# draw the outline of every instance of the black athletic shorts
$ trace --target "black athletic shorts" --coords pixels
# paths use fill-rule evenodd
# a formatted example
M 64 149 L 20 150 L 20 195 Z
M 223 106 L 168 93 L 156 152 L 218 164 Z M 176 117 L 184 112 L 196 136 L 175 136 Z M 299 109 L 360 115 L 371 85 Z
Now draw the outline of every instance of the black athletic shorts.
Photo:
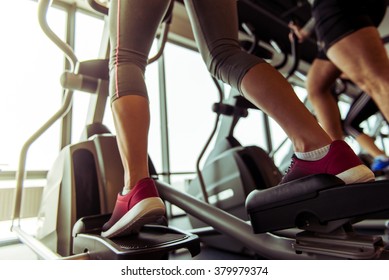
M 387 4 L 387 0 L 316 0 L 312 7 L 312 15 L 315 19 L 316 23 L 315 28 L 319 49 L 318 58 L 327 59 L 326 53 L 331 46 L 338 41 L 348 35 L 356 31 L 365 27 L 372 26 L 378 27 L 385 15 Z

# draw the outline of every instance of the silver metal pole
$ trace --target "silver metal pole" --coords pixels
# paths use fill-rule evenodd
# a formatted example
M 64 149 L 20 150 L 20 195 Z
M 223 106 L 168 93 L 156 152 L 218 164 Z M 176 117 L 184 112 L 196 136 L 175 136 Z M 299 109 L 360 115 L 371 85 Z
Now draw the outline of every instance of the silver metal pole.
M 26 160 L 28 150 L 32 144 L 34 142 L 49 128 L 59 119 L 67 113 L 71 106 L 73 94 L 69 90 L 65 94 L 65 98 L 63 103 L 59 110 L 45 123 L 26 141 L 22 148 L 20 153 L 19 160 L 18 169 L 16 173 L 16 186 L 15 195 L 14 210 L 12 218 L 13 222 L 11 223 L 14 224 L 14 219 L 20 219 L 21 206 L 23 186 L 24 184 Z
M 13 227 L 13 231 L 18 235 L 19 240 L 25 244 L 32 250 L 40 257 L 43 259 L 52 260 L 56 260 L 61 258 L 61 256 L 55 253 L 50 249 L 34 237 L 24 231 L 18 226 L 17 227 Z
M 55 34 L 49 26 L 47 20 L 46 16 L 49 8 L 51 6 L 52 0 L 40 0 L 38 4 L 38 19 L 40 26 L 43 31 L 53 43 L 54 43 L 62 50 L 69 61 L 70 65 L 70 67 L 69 71 L 74 71 L 75 67 L 78 62 L 78 60 L 72 48 Z
M 254 234 L 251 225 L 247 222 L 240 219 L 222 210 L 175 189 L 163 182 L 157 181 L 158 190 L 162 198 L 179 207 L 189 214 L 199 219 L 215 229 L 217 231 L 238 240 L 243 244 L 265 258 L 274 259 L 316 259 L 314 254 L 309 255 L 305 253 L 297 254 L 293 247 L 295 240 L 290 238 L 280 237 L 270 233 L 260 234 Z

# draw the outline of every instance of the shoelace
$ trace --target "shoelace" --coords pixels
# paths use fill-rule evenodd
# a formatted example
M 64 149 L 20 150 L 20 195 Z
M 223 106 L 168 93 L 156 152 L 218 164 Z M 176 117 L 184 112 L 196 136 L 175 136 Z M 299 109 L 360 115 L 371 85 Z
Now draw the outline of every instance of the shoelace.
M 295 162 L 295 156 L 292 156 L 290 165 L 289 166 L 287 170 L 286 170 L 284 175 L 288 174 L 292 168 Z

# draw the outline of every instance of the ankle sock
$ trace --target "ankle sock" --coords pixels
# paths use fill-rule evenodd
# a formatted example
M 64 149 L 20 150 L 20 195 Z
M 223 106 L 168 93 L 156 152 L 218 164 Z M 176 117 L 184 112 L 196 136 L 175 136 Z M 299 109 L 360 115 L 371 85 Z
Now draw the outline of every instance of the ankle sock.
M 315 150 L 308 152 L 295 152 L 296 157 L 299 159 L 309 161 L 316 161 L 321 159 L 325 156 L 326 156 L 329 151 L 330 147 L 330 145 L 326 145 L 328 146 L 325 146 L 316 150 Z
M 123 189 L 121 193 L 123 195 L 125 195 L 129 193 L 130 192 L 130 188 L 128 187 L 123 187 Z

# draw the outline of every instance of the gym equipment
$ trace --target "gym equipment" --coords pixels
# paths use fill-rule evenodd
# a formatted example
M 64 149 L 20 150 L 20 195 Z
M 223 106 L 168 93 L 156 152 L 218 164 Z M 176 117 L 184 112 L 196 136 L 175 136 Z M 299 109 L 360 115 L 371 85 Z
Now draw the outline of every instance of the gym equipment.
M 327 259 L 331 258 L 362 259 L 388 259 L 389 255 L 385 243 L 380 237 L 360 237 L 352 232 L 352 223 L 356 220 L 364 219 L 374 214 L 389 210 L 388 181 L 350 185 L 344 186 L 342 182 L 332 176 L 322 176 L 318 175 L 301 179 L 287 184 L 261 190 L 253 190 L 246 201 L 251 223 L 236 217 L 224 211 L 191 196 L 178 191 L 166 184 L 157 180 L 157 185 L 162 198 L 174 204 L 216 230 L 240 242 L 260 256 L 271 259 Z M 82 153 L 86 150 L 88 161 L 95 162 L 97 176 L 93 175 L 98 182 L 102 178 L 103 184 L 110 181 L 111 177 L 103 176 L 112 170 L 104 167 L 110 158 L 114 162 L 120 162 L 115 152 L 116 146 L 113 136 L 103 135 L 96 135 L 93 140 L 89 139 Z M 96 257 L 89 249 L 79 245 L 78 241 L 92 244 L 94 240 L 102 244 L 93 248 L 97 251 L 101 250 L 101 254 L 110 248 L 115 254 L 116 245 L 93 234 L 107 217 L 88 217 L 80 221 L 75 228 L 74 241 L 76 252 L 82 252 L 86 249 L 89 253 L 80 253 L 80 257 L 87 258 Z M 44 245 L 39 245 L 37 251 L 42 250 L 42 256 L 58 258 L 58 255 L 49 250 Z M 25 159 L 24 155 L 29 145 L 25 145 L 20 162 L 22 167 L 18 173 L 18 178 L 23 178 Z M 21 229 L 14 225 L 15 231 L 32 244 L 37 241 L 24 235 Z M 20 206 L 21 189 L 18 188 L 17 194 L 18 198 L 16 205 Z M 66 111 L 68 107 L 63 106 L 60 116 Z M 291 210 L 296 220 L 289 217 Z M 176 240 L 182 241 L 182 236 L 176 236 Z M 282 221 L 274 220 L 275 217 L 282 217 Z M 63 156 L 68 162 L 72 163 L 69 157 Z M 188 237 L 189 244 L 195 239 Z M 300 227 L 296 236 L 295 227 Z M 348 209 L 348 203 L 350 197 L 352 201 Z M 261 233 L 270 229 L 272 233 Z M 24 180 L 18 179 L 18 186 Z M 40 4 L 49 2 L 41 0 Z M 105 192 L 99 189 L 98 194 Z M 147 226 L 145 234 L 150 230 Z M 193 247 L 187 243 L 188 249 Z M 110 140 L 103 138 L 110 136 Z M 38 132 L 44 132 L 43 128 Z M 253 227 L 257 233 L 253 233 Z M 15 212 L 21 210 L 16 208 Z M 83 241 L 85 235 L 87 240 Z M 73 178 L 78 177 L 73 174 Z
M 279 171 L 264 151 L 260 153 L 255 151 L 248 152 L 248 148 L 243 149 L 233 136 L 233 131 L 238 119 L 247 115 L 245 109 L 254 107 L 235 93 L 234 97 L 232 93 L 227 104 L 215 104 L 213 109 L 216 113 L 224 115 L 214 149 L 204 163 L 204 167 L 198 177 L 191 181 L 187 187 L 188 193 L 208 203 L 241 219 L 245 219 L 246 213 L 242 210 L 247 193 L 252 192 L 247 201 L 248 210 L 256 233 L 260 233 L 295 227 L 296 225 L 307 231 L 299 234 L 295 246 L 306 252 L 324 256 L 347 258 L 374 258 L 381 254 L 381 249 L 374 251 L 375 246 L 384 246 L 380 237 L 368 237 L 357 235 L 353 231 L 351 224 L 362 219 L 354 217 L 366 212 L 366 217 L 372 217 L 387 210 L 387 200 L 383 200 L 379 209 L 375 209 L 373 205 L 378 206 L 373 202 L 361 211 L 353 207 L 351 211 L 346 213 L 354 218 L 347 220 L 337 216 L 336 211 L 344 210 L 340 208 L 334 208 L 333 216 L 328 213 L 321 212 L 317 213 L 318 209 L 329 210 L 328 206 L 316 207 L 307 203 L 311 208 L 307 209 L 299 208 L 294 211 L 298 213 L 280 220 L 274 218 L 294 210 L 294 203 L 290 208 L 286 207 L 288 203 L 312 199 L 310 203 L 316 203 L 315 196 L 322 188 L 335 187 L 342 183 L 333 178 L 327 183 L 326 178 L 315 177 L 298 183 L 294 192 L 295 184 L 286 185 L 281 188 L 269 188 L 278 184 L 280 177 Z M 233 241 L 227 241 L 210 230 L 197 229 L 196 233 L 206 233 L 200 238 L 208 244 L 222 249 L 242 252 L 251 246 L 244 242 L 239 234 Z M 205 218 L 190 206 L 194 201 L 186 201 L 187 206 L 180 204 L 184 210 L 188 209 L 191 223 L 194 228 L 204 227 L 208 224 L 219 224 L 213 220 L 205 222 Z M 279 215 L 272 215 L 272 212 L 264 212 L 263 216 L 255 212 L 256 208 L 262 209 L 261 199 L 269 202 L 269 206 L 279 210 Z M 215 227 L 215 231 L 228 235 L 233 235 L 229 227 L 220 226 L 221 230 Z M 303 238 L 305 234 L 309 237 L 310 233 L 316 236 L 315 242 Z M 285 204 L 278 208 L 279 200 L 284 199 L 278 194 L 285 194 Z M 369 246 L 374 249 L 368 253 L 360 247 Z M 325 200 L 317 199 L 325 205 L 329 203 L 326 192 Z M 295 60 L 292 69 L 297 69 L 299 60 Z M 225 221 L 224 215 L 216 211 L 215 215 L 222 215 L 218 218 Z M 339 245 L 333 245 L 338 242 L 343 238 L 345 244 Z M 291 48 L 295 56 L 299 56 L 298 50 Z M 253 176 L 257 176 L 257 184 L 253 184 Z M 379 190 L 385 192 L 385 182 Z M 333 193 L 337 195 L 341 195 L 341 191 L 337 190 Z M 227 126 L 225 120 L 227 115 L 230 119 Z M 262 170 L 260 166 L 266 166 L 269 170 Z M 362 191 L 359 195 L 354 191 L 359 198 L 363 198 Z M 325 239 L 329 232 L 331 237 L 327 240 Z M 322 230 L 325 234 L 318 235 Z M 308 246 L 313 246 L 309 252 Z M 243 225 L 236 225 L 242 229 Z M 328 222 L 336 219 L 334 223 Z M 263 225 L 263 230 L 258 229 Z M 200 207 L 206 207 L 202 203 Z M 304 185 L 299 187 L 299 183 Z
M 157 186 L 162 197 L 212 227 L 216 231 L 224 234 L 241 243 L 259 256 L 270 259 L 389 259 L 389 254 L 386 244 L 381 237 L 361 235 L 353 232 L 352 222 L 367 218 L 372 214 L 389 211 L 388 196 L 388 181 L 349 185 L 345 186 L 337 177 L 328 175 L 316 175 L 264 190 L 254 190 L 247 199 L 246 204 L 250 218 L 250 222 L 238 218 L 214 206 L 174 189 L 162 182 L 158 181 Z M 264 230 L 275 230 L 269 233 Z
M 285 0 L 241 0 L 237 2 L 238 8 L 239 20 L 245 22 L 249 22 L 255 30 L 260 30 L 257 35 L 259 40 L 271 44 L 271 42 L 276 42 L 282 53 L 292 53 L 292 49 L 293 45 L 290 44 L 289 37 L 290 29 L 287 24 L 292 20 L 298 22 L 306 22 L 311 16 L 311 12 L 310 7 L 307 1 Z M 299 47 L 301 50 L 301 60 L 306 62 L 311 63 L 316 56 L 317 51 L 316 42 L 309 38 L 302 43 Z
M 215 104 L 213 109 L 223 115 L 214 148 L 205 162 L 201 173 L 206 190 L 202 192 L 200 176 L 191 181 L 187 188 L 188 193 L 200 200 L 209 202 L 193 208 L 192 203 L 200 203 L 191 200 L 183 202 L 173 201 L 181 208 L 187 212 L 194 230 L 207 245 L 234 252 L 256 254 L 268 257 L 266 248 L 258 248 L 253 243 L 256 237 L 244 236 L 243 232 L 247 230 L 244 224 L 247 219 L 247 210 L 255 233 L 263 233 L 256 242 L 272 242 L 280 242 L 279 238 L 289 237 L 289 245 L 283 243 L 278 252 L 273 251 L 269 254 L 274 258 L 295 258 L 290 255 L 294 247 L 296 255 L 305 252 L 313 258 L 343 258 L 358 259 L 386 257 L 386 252 L 381 256 L 387 245 L 380 236 L 370 236 L 360 233 L 364 223 L 378 217 L 384 217 L 388 214 L 389 206 L 387 196 L 389 181 L 344 186 L 343 182 L 333 176 L 319 175 L 306 178 L 280 186 L 276 186 L 281 178 L 280 172 L 266 152 L 257 147 L 242 147 L 232 134 L 239 119 L 247 115 L 247 109 L 255 107 L 236 92 L 232 91 L 227 103 Z M 231 227 L 239 227 L 233 230 L 229 225 L 220 225 L 214 220 L 218 219 L 226 224 L 230 223 L 225 215 L 232 215 L 240 221 L 233 219 Z M 215 219 L 203 217 L 201 211 L 215 211 Z M 220 210 L 196 209 L 213 206 Z M 213 229 L 203 230 L 210 224 Z M 242 236 L 234 231 L 242 232 Z M 352 225 L 358 223 L 355 229 Z M 265 232 L 277 233 L 273 235 Z M 338 205 L 337 201 L 343 202 Z M 287 229 L 286 233 L 281 231 Z
M 262 148 L 255 146 L 242 146 L 234 135 L 235 128 L 241 118 L 247 117 L 248 113 L 248 109 L 258 109 L 244 98 L 235 90 L 231 90 L 230 94 L 227 100 L 215 103 L 212 109 L 218 116 L 221 115 L 220 123 L 214 146 L 204 163 L 203 168 L 197 170 L 198 176 L 192 180 L 186 187 L 186 191 L 193 196 L 211 204 L 241 219 L 247 219 L 247 215 L 245 207 L 245 200 L 249 193 L 258 187 L 267 188 L 277 185 L 280 181 L 282 176 L 278 169 L 274 164 L 272 160 Z M 211 246 L 234 252 L 244 252 L 249 250 L 236 242 L 228 242 L 223 238 L 214 234 L 210 236 L 202 236 L 202 241 Z M 199 228 L 206 227 L 206 224 L 189 214 L 191 224 L 194 229 Z M 200 155 L 198 162 L 202 159 Z M 209 138 L 212 139 L 213 135 Z
M 158 225 L 145 225 L 138 235 L 134 235 L 109 239 L 105 238 L 101 238 L 100 234 L 102 225 L 109 219 L 110 215 L 102 215 L 85 217 L 78 220 L 73 229 L 73 235 L 74 239 L 73 246 L 73 254 L 80 254 L 87 250 L 91 259 L 153 259 L 161 259 L 168 258 L 168 252 L 183 248 L 187 248 L 193 257 L 200 252 L 200 248 L 197 236 L 183 232 L 175 228 Z
M 240 119 L 247 117 L 249 109 L 258 110 L 256 106 L 240 95 L 239 91 L 232 89 L 225 101 L 223 91 L 218 86 L 220 101 L 214 104 L 212 109 L 217 115 L 214 129 L 197 161 L 197 176 L 187 184 L 186 191 L 195 197 L 213 205 L 241 219 L 248 219 L 245 207 L 245 200 L 249 193 L 257 188 L 265 189 L 275 186 L 281 181 L 282 175 L 267 152 L 261 148 L 256 146 L 243 147 L 234 136 L 234 130 Z M 235 241 L 225 240 L 226 236 L 221 236 L 209 231 L 194 230 L 197 234 L 201 235 L 202 241 L 211 246 L 234 252 L 248 252 L 247 248 Z M 242 43 L 251 54 L 265 53 L 262 49 L 252 24 L 243 22 L 242 26 L 251 39 Z M 291 44 L 291 51 L 292 65 L 285 75 L 288 80 L 298 68 L 300 60 L 299 44 L 295 35 Z M 199 164 L 209 144 L 218 131 L 213 149 L 207 158 L 201 170 Z M 284 58 L 281 62 L 273 66 L 277 69 L 283 68 L 288 62 L 290 57 L 286 50 L 281 51 Z M 207 226 L 203 222 L 189 215 L 191 225 L 195 229 Z M 264 123 L 268 124 L 267 116 L 263 115 Z M 267 143 L 271 143 L 271 139 L 267 139 Z M 273 59 L 270 55 L 267 59 Z
M 181 248 L 187 248 L 193 256 L 199 253 L 200 249 L 199 241 L 197 236 L 162 225 L 146 226 L 138 235 L 126 237 L 108 239 L 100 236 L 101 227 L 109 218 L 109 214 L 113 209 L 117 194 L 123 186 L 123 171 L 115 138 L 101 122 L 102 114 L 94 115 L 84 134 L 84 140 L 79 143 L 69 145 L 62 150 L 47 177 L 47 184 L 44 190 L 41 207 L 38 217 L 39 228 L 36 237 L 30 236 L 14 223 L 20 216 L 20 210 L 27 152 L 32 143 L 48 128 L 65 114 L 70 109 L 73 90 L 79 90 L 97 95 L 97 100 L 95 104 L 104 105 L 108 95 L 108 61 L 104 59 L 83 62 L 79 62 L 72 49 L 55 35 L 47 24 L 46 16 L 51 0 L 41 0 L 38 5 L 38 13 L 41 26 L 46 35 L 59 47 L 63 50 L 71 65 L 71 69 L 62 75 L 61 82 L 66 91 L 65 101 L 59 111 L 42 126 L 25 144 L 21 152 L 17 180 L 16 200 L 12 228 L 19 238 L 42 258 L 47 259 L 65 258 L 70 259 L 145 259 L 166 258 L 167 252 Z M 166 41 L 169 19 L 167 15 L 162 38 Z M 150 160 L 150 173 L 156 175 L 155 168 Z
M 41 207 L 38 217 L 39 226 L 36 237 L 61 256 L 70 256 L 88 252 L 88 257 L 92 259 L 140 259 L 158 258 L 166 255 L 166 251 L 172 251 L 178 248 L 186 247 L 194 255 L 199 254 L 199 242 L 197 236 L 189 234 L 164 226 L 156 226 L 142 230 L 139 235 L 112 239 L 100 237 L 101 227 L 108 219 L 113 208 L 117 193 L 121 191 L 123 183 L 123 170 L 115 136 L 108 134 L 102 135 L 95 135 L 88 140 L 65 147 L 61 152 L 47 177 L 48 182 L 44 190 Z M 151 160 L 149 164 L 151 173 L 155 177 L 156 173 Z
M 186 248 L 191 252 L 192 256 L 197 255 L 200 251 L 199 242 L 197 236 L 164 226 L 158 225 L 144 227 L 138 235 L 110 239 L 101 237 L 100 234 L 102 225 L 109 219 L 110 214 L 90 216 L 90 211 L 86 217 L 79 218 L 72 228 L 72 254 L 80 254 L 87 250 L 90 258 L 105 259 L 156 259 L 166 256 L 167 252 L 175 250 L 179 248 Z M 79 144 L 71 145 L 75 152 L 83 152 L 82 146 L 86 143 L 94 148 L 97 152 L 96 163 L 99 167 L 94 170 L 94 164 L 79 162 L 82 165 L 92 169 L 97 176 L 103 178 L 103 186 L 106 193 L 117 186 L 123 186 L 123 170 L 121 166 L 120 157 L 117 147 L 115 137 L 111 135 L 97 135 L 92 139 Z M 81 193 L 86 193 L 83 184 L 95 186 L 92 178 L 88 176 L 85 168 L 80 170 L 75 166 L 70 166 L 65 170 L 70 170 L 75 173 L 72 177 L 76 178 L 76 183 L 70 187 Z M 155 177 L 156 175 L 152 162 L 149 162 L 151 174 Z M 110 199 L 113 204 L 115 200 L 111 198 L 120 190 L 110 196 L 105 195 L 106 200 Z M 84 198 L 82 198 L 83 206 L 76 208 L 85 210 L 86 207 Z M 113 205 L 104 213 L 112 213 Z M 68 232 L 64 232 L 63 237 L 69 236 Z M 74 209 L 74 207 L 68 207 L 65 209 Z M 77 184 L 77 177 L 81 184 Z
M 253 191 L 247 199 L 246 205 L 255 234 L 270 231 L 274 231 L 295 226 L 304 230 L 296 235 L 296 241 L 295 248 L 296 252 L 304 251 L 318 254 L 322 253 L 331 255 L 335 257 L 343 257 L 359 259 L 380 257 L 386 246 L 381 237 L 356 234 L 351 224 L 378 213 L 387 212 L 389 207 L 387 196 L 389 181 L 383 181 L 345 185 L 337 177 L 325 174 L 320 174 L 260 191 Z

